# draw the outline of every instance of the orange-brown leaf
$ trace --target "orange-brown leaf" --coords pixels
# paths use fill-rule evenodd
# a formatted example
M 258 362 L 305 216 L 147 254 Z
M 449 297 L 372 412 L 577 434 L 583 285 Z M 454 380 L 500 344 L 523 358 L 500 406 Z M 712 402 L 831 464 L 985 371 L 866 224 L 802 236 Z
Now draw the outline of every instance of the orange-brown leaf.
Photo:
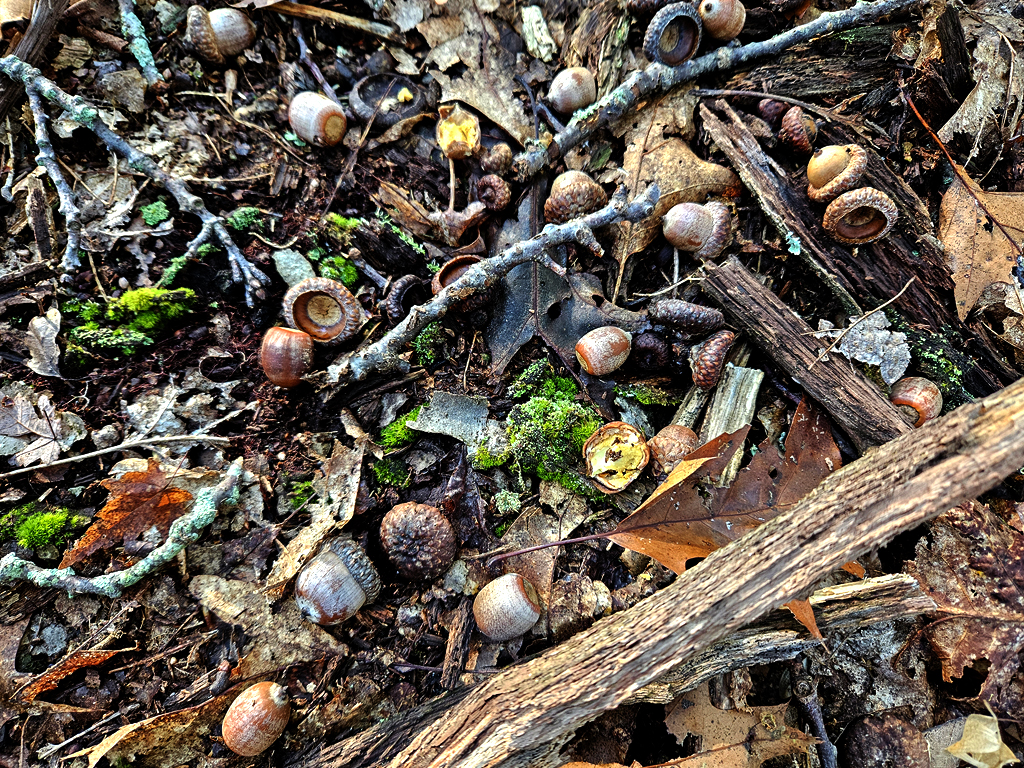
M 808 600 L 792 600 L 784 605 L 793 615 L 810 633 L 815 639 L 822 639 L 823 637 L 817 625 L 812 606 Z
M 97 550 L 108 548 L 118 543 L 132 541 L 153 525 L 166 538 L 172 522 L 186 512 L 192 496 L 189 492 L 172 486 L 173 478 L 168 478 L 155 460 L 151 459 L 145 472 L 127 472 L 119 479 L 104 480 L 101 484 L 110 491 L 110 496 L 93 523 L 73 548 L 66 553 L 59 567 L 65 568 L 80 562 Z
M 72 673 L 80 669 L 100 664 L 108 660 L 117 654 L 135 649 L 127 649 L 93 650 L 76 650 L 60 661 L 60 662 L 34 678 L 19 692 L 17 697 L 19 702 L 28 704 L 34 701 L 40 694 L 58 687 L 62 680 Z

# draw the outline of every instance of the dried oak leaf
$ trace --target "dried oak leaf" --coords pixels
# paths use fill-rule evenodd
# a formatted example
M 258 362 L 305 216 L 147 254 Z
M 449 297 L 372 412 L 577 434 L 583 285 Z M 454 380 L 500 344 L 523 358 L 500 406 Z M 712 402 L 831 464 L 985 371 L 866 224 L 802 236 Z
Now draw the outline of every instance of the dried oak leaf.
M 94 650 L 76 650 L 56 664 L 34 678 L 23 688 L 17 693 L 17 700 L 21 703 L 28 704 L 33 702 L 40 694 L 57 688 L 66 677 L 80 669 L 101 664 L 120 653 L 138 649 L 136 648 L 126 648 L 124 649 Z
M 57 411 L 47 395 L 40 395 L 35 407 L 27 396 L 19 395 L 13 398 L 5 396 L 0 397 L 0 436 L 14 440 L 1 442 L 16 451 L 13 462 L 22 468 L 37 462 L 46 464 L 57 459 L 62 450 L 67 450 L 78 440 L 85 437 L 86 431 L 83 421 L 77 415 Z
M 987 286 L 995 282 L 1013 282 L 1012 270 L 1016 263 L 1016 258 L 1024 239 L 1024 230 L 1020 227 L 1024 218 L 1024 194 L 986 192 L 967 176 L 963 168 L 957 165 L 960 175 L 968 179 L 970 189 L 957 177 L 943 196 L 940 208 L 938 236 L 943 245 L 955 285 L 954 294 L 958 316 L 963 321 L 975 306 Z M 1002 230 L 978 204 L 979 199 L 1002 227 Z
M 93 523 L 75 545 L 65 553 L 59 568 L 67 568 L 83 560 L 97 550 L 112 547 L 120 541 L 130 542 L 154 525 L 165 538 L 173 521 L 185 513 L 193 497 L 189 492 L 173 486 L 174 479 L 164 472 L 157 461 L 150 459 L 146 471 L 125 473 L 120 479 L 107 479 L 100 483 L 110 492 L 110 496 Z
M 1020 655 L 1024 648 L 1024 535 L 1003 522 L 985 505 L 970 501 L 933 520 L 929 537 L 918 542 L 915 560 L 906 563 L 904 570 L 918 580 L 924 592 L 936 602 L 941 617 L 924 629 L 924 634 L 941 662 L 943 679 L 948 682 L 960 677 L 979 660 L 988 659 L 988 672 L 976 698 L 989 702 L 1001 713 L 1020 712 L 1024 706 L 1024 682 L 1020 666 Z

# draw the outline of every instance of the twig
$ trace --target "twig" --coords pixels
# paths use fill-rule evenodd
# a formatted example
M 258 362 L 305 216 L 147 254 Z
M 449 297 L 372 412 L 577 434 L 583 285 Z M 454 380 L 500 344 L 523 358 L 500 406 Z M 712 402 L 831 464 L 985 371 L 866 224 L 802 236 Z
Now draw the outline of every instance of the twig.
M 840 334 L 808 367 L 808 371 L 814 368 L 817 363 L 822 361 L 843 339 L 856 326 L 870 316 L 882 310 L 900 298 L 908 289 L 912 283 L 916 280 L 916 276 L 912 276 L 901 290 L 891 298 L 877 307 L 865 313 L 843 330 Z M 821 332 L 814 332 L 815 335 Z
M 820 740 L 817 749 L 822 768 L 837 768 L 837 749 L 831 741 L 824 724 L 824 719 L 818 699 L 816 680 L 806 672 L 800 660 L 792 660 L 790 669 L 793 676 L 792 687 L 794 695 L 811 727 L 812 734 Z
M 696 97 L 744 97 L 773 100 L 799 106 L 805 110 L 818 114 L 830 121 L 845 125 L 858 132 L 862 123 L 883 136 L 888 136 L 888 132 L 883 128 L 872 122 L 864 119 L 859 121 L 839 114 L 833 110 L 794 98 L 756 91 L 725 89 L 694 89 L 691 93 Z
M 11 553 L 0 559 L 0 582 L 25 580 L 39 587 L 65 589 L 70 593 L 95 594 L 113 598 L 120 597 L 124 589 L 133 585 L 177 556 L 184 548 L 198 539 L 203 529 L 212 523 L 221 504 L 225 502 L 237 502 L 237 488 L 242 469 L 243 458 L 239 457 L 231 465 L 222 481 L 216 486 L 200 492 L 191 511 L 172 523 L 166 541 L 141 560 L 126 569 L 91 578 L 77 576 L 72 569 L 42 568 Z
M 135 4 L 134 0 L 119 0 L 119 8 L 122 32 L 134 57 L 141 67 L 142 73 L 148 84 L 152 86 L 163 79 L 156 66 L 155 62 L 143 24 L 136 14 L 134 8 Z
M 407 372 L 410 364 L 399 357 L 405 345 L 430 323 L 442 318 L 450 308 L 472 295 L 493 286 L 513 267 L 532 261 L 539 263 L 561 276 L 565 275 L 565 269 L 553 262 L 547 252 L 555 246 L 574 241 L 600 256 L 603 252 L 592 231 L 598 228 L 623 221 L 636 222 L 652 214 L 660 194 L 657 185 L 652 185 L 643 195 L 632 202 L 625 201 L 626 190 L 620 187 L 607 206 L 585 217 L 559 225 L 549 224 L 534 238 L 511 246 L 495 257 L 485 259 L 470 267 L 462 276 L 427 303 L 413 307 L 407 316 L 380 340 L 364 348 L 344 356 L 327 369 L 327 383 L 337 383 L 343 379 L 362 380 L 375 371 Z
M 319 67 L 310 55 L 309 48 L 304 35 L 302 27 L 302 21 L 296 17 L 293 21 L 293 31 L 299 46 L 300 60 L 309 70 L 325 94 L 333 101 L 340 106 L 341 102 L 335 91 L 327 81 Z
M 199 434 L 200 435 L 187 435 L 165 436 L 129 441 L 107 448 L 35 466 L 25 467 L 5 473 L 0 474 L 0 479 L 7 478 L 52 467 L 65 465 L 97 457 L 102 455 L 160 444 L 179 442 L 203 442 L 217 444 L 229 444 L 231 439 L 224 437 L 218 437 Z
M 767 40 L 731 48 L 723 47 L 675 67 L 654 63 L 643 70 L 634 73 L 616 88 L 590 107 L 576 113 L 564 130 L 556 134 L 548 147 L 531 146 L 515 158 L 514 167 L 520 180 L 529 178 L 570 149 L 590 137 L 598 129 L 627 115 L 651 98 L 708 73 L 729 70 L 758 58 L 779 53 L 792 46 L 819 36 L 871 23 L 886 15 L 906 10 L 918 4 L 919 0 L 884 0 L 874 3 L 858 2 L 849 10 L 824 13 L 814 21 L 787 31 Z
M 265 295 L 264 288 L 271 281 L 262 271 L 248 262 L 228 233 L 220 217 L 210 212 L 200 198 L 193 194 L 184 182 L 171 176 L 160 168 L 153 158 L 137 149 L 108 127 L 100 118 L 99 110 L 80 97 L 72 97 L 42 75 L 40 71 L 14 56 L 0 57 L 0 72 L 16 82 L 21 82 L 27 91 L 34 90 L 41 96 L 67 112 L 73 120 L 91 131 L 109 148 L 126 159 L 130 166 L 164 187 L 175 199 L 181 209 L 202 219 L 202 227 L 199 233 L 189 244 L 184 256 L 186 260 L 194 258 L 199 246 L 215 238 L 227 252 L 234 282 L 244 283 L 246 303 L 253 307 L 254 297 L 262 299 Z

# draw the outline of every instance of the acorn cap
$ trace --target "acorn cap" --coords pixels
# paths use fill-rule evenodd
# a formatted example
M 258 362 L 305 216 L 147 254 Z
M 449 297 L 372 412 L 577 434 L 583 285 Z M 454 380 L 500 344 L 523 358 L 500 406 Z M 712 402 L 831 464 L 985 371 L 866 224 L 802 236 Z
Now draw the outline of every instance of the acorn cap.
M 840 195 L 829 204 L 823 216 L 823 226 L 833 238 L 845 243 L 862 244 L 873 242 L 885 236 L 893 226 L 898 217 L 898 210 L 891 198 L 881 191 L 870 187 L 865 187 L 846 192 Z
M 551 191 L 544 207 L 546 221 L 561 224 L 593 212 L 607 205 L 608 198 L 601 186 L 583 172 L 571 170 L 558 175 L 552 184 Z
M 363 323 L 364 313 L 358 301 L 342 283 L 327 278 L 313 277 L 299 282 L 286 292 L 283 301 L 284 317 L 288 325 L 308 333 L 315 341 L 325 343 L 338 343 L 355 335 Z
M 405 502 L 394 507 L 384 516 L 380 528 L 381 542 L 389 558 L 403 576 L 412 580 L 433 579 L 445 572 L 454 560 L 458 548 L 454 530 L 442 512 L 435 507 L 415 502 Z
M 688 2 L 679 2 L 664 6 L 653 17 L 646 31 L 643 48 L 646 56 L 653 61 L 672 67 L 677 66 L 691 58 L 699 48 L 703 26 L 697 9 Z

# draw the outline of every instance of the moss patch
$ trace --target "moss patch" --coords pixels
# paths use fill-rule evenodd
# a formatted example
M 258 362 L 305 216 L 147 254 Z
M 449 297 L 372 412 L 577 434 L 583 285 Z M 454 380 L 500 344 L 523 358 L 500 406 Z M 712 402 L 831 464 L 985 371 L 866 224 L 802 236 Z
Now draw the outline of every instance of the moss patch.
M 48 546 L 61 546 L 72 536 L 73 528 L 85 522 L 85 518 L 76 515 L 67 509 L 47 509 L 36 503 L 29 503 L 10 511 L 0 518 L 0 540 L 15 539 L 22 548 L 38 549 Z
M 410 470 L 403 460 L 392 458 L 385 458 L 377 461 L 372 465 L 372 470 L 379 484 L 401 488 L 405 488 L 410 484 L 411 478 Z
M 400 448 L 410 444 L 416 439 L 418 433 L 408 426 L 408 422 L 416 420 L 418 416 L 422 406 L 417 406 L 407 414 L 399 417 L 385 427 L 378 442 L 383 448 Z

